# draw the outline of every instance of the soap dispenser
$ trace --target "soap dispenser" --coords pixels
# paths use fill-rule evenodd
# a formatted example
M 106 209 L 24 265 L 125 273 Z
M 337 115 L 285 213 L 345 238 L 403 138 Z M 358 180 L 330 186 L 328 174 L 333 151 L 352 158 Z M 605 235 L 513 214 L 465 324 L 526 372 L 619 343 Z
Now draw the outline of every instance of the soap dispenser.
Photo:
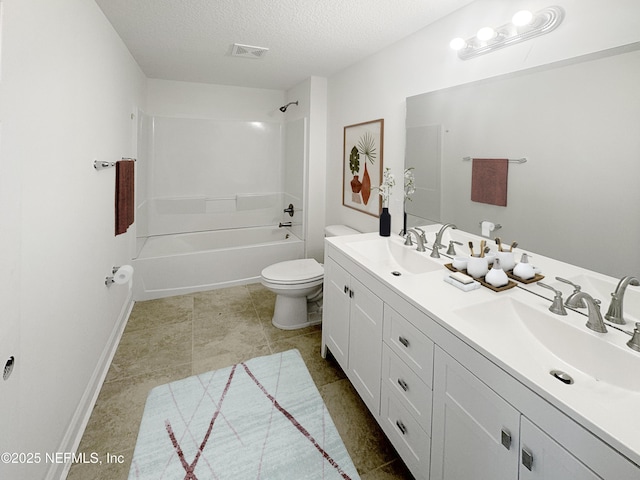
M 535 275 L 534 267 L 528 262 L 528 253 L 522 253 L 521 259 L 519 263 L 514 267 L 513 272 L 514 275 L 524 280 L 532 279 Z
M 508 277 L 504 271 L 500 266 L 500 261 L 497 257 L 494 261 L 493 266 L 488 272 L 485 277 L 485 282 L 486 282 L 495 287 L 501 287 L 507 285 L 509 281 Z

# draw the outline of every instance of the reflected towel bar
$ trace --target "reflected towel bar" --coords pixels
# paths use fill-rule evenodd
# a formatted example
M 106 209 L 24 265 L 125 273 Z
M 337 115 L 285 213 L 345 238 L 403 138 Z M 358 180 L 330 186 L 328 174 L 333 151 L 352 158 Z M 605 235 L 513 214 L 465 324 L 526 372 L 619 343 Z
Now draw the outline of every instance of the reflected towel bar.
M 94 160 L 93 165 L 95 170 L 102 170 L 108 168 L 114 167 L 116 164 L 116 162 L 108 162 L 104 161 Z M 120 160 L 131 160 L 136 161 L 136 159 L 134 158 L 128 158 L 124 157 Z
M 527 158 L 525 157 L 521 158 L 515 159 L 508 159 L 509 163 L 515 163 L 520 164 L 525 163 L 527 162 Z M 473 157 L 465 156 L 467 157 L 463 157 L 463 161 L 471 161 Z M 482 158 L 477 158 L 480 160 L 482 160 Z

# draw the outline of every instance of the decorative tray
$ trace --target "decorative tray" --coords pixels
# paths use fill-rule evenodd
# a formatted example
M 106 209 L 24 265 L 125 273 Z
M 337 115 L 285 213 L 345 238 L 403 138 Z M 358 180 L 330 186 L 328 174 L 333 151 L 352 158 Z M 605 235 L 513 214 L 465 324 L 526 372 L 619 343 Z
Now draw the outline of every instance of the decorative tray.
M 510 280 L 508 284 L 504 286 L 499 287 L 495 287 L 492 285 L 484 281 L 484 277 L 480 278 L 473 278 L 477 281 L 482 285 L 494 291 L 499 292 L 511 289 L 518 284 L 514 281 Z M 452 263 L 445 264 L 446 268 L 454 272 L 460 272 L 468 275 L 467 271 L 466 269 L 460 270 L 453 267 Z
M 543 279 L 544 277 L 543 275 L 539 274 L 535 274 L 535 276 L 529 279 L 523 279 L 513 274 L 513 270 L 510 270 L 505 272 L 509 278 L 525 284 L 528 284 L 537 282 Z

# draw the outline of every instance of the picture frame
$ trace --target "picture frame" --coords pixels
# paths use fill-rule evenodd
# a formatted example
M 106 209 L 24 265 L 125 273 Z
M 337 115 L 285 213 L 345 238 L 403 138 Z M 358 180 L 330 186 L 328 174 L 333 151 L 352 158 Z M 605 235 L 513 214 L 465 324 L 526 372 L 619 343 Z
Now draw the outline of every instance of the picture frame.
M 369 215 L 379 217 L 382 206 L 382 200 L 376 188 L 381 184 L 383 168 L 384 119 L 377 119 L 344 127 L 343 148 L 343 205 Z

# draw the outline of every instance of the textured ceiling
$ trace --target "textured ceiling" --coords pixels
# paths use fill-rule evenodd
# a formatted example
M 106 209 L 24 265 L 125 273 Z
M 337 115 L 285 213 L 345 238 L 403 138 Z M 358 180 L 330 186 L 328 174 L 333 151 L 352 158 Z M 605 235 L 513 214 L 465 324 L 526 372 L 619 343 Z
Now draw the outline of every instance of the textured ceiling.
M 468 0 L 139 0 L 96 0 L 146 75 L 152 78 L 286 90 L 312 75 L 327 77 L 403 38 L 472 1 Z M 261 59 L 236 58 L 230 55 L 233 43 L 270 48 Z

